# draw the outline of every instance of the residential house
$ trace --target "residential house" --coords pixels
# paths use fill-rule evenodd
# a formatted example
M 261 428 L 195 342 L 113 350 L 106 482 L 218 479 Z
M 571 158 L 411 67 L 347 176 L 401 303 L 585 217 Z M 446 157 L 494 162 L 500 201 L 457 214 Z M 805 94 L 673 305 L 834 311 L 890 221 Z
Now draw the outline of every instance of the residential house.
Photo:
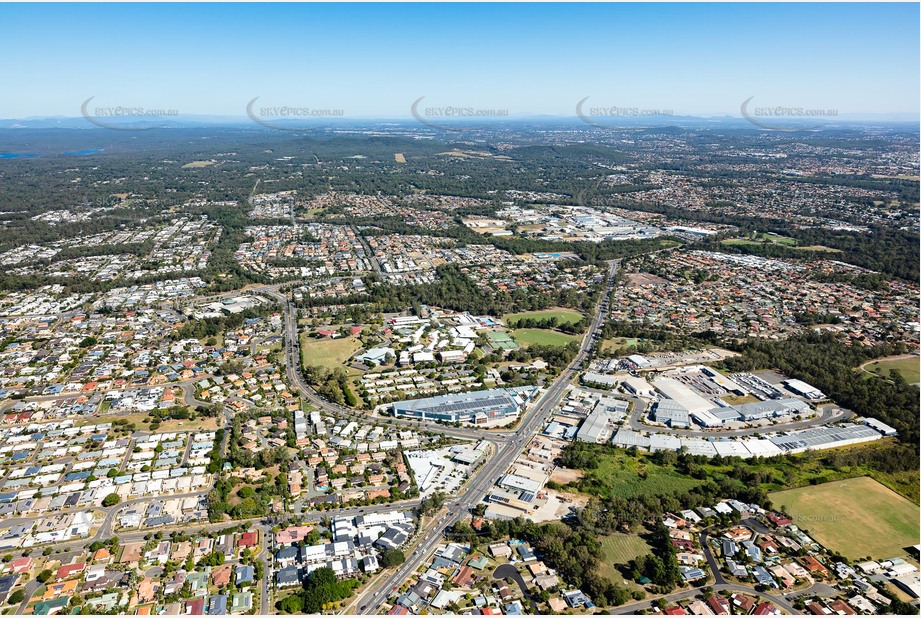
M 706 599 L 706 601 L 714 615 L 731 615 L 729 600 L 721 596 L 713 595 Z
M 241 565 L 236 567 L 235 571 L 234 580 L 237 587 L 249 586 L 249 585 L 253 584 L 255 572 L 253 566 L 249 565 Z
M 231 613 L 235 614 L 246 613 L 252 610 L 253 606 L 253 593 L 248 591 L 234 594 L 231 601 Z

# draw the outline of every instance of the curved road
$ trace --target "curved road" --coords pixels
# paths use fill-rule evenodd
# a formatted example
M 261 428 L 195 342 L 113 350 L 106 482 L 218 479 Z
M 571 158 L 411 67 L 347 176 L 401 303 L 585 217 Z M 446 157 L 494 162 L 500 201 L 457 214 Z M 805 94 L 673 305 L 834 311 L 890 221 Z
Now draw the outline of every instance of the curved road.
M 297 328 L 296 311 L 291 301 L 277 290 L 277 286 L 264 286 L 253 289 L 277 300 L 283 308 L 285 324 L 285 357 L 286 372 L 292 385 L 314 406 L 336 416 L 364 422 L 379 422 L 384 421 L 390 424 L 418 430 L 429 430 L 464 439 L 496 438 L 501 435 L 510 435 L 514 431 L 490 430 L 471 428 L 459 428 L 435 424 L 426 424 L 419 421 L 395 417 L 379 418 L 327 401 L 316 393 L 305 381 L 300 371 L 299 340 Z

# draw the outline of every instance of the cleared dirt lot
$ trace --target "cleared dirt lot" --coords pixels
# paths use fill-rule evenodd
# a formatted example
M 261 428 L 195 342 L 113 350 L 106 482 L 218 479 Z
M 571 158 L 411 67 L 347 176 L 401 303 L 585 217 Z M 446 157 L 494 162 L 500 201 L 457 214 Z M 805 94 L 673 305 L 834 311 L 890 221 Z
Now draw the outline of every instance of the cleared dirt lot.
M 584 475 L 581 470 L 558 467 L 551 473 L 550 478 L 551 481 L 564 485 L 580 480 Z
M 658 276 L 648 273 L 630 273 L 626 275 L 632 285 L 636 286 L 645 285 L 659 285 L 667 283 L 666 280 Z

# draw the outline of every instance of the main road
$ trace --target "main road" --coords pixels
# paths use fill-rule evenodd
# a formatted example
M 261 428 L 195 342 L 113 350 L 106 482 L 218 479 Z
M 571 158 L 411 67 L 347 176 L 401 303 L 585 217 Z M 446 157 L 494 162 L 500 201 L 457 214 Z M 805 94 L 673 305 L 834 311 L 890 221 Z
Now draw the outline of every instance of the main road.
M 374 614 L 389 597 L 420 565 L 439 543 L 445 530 L 461 519 L 467 516 L 469 509 L 478 504 L 520 453 L 522 447 L 543 425 L 548 417 L 560 402 L 567 388 L 588 357 L 596 341 L 595 336 L 603 322 L 619 261 L 610 262 L 604 291 L 597 303 L 592 321 L 582 340 L 579 352 L 547 389 L 533 410 L 526 415 L 515 436 L 499 445 L 495 455 L 474 474 L 464 490 L 448 505 L 447 514 L 437 513 L 419 532 L 421 539 L 413 552 L 399 568 L 360 595 L 354 603 L 361 614 Z

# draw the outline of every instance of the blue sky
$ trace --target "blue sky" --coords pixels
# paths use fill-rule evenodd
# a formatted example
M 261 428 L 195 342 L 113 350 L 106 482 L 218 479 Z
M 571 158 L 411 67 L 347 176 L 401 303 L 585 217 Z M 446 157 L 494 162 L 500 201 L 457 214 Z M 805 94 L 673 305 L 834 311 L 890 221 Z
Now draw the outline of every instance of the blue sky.
M 919 112 L 919 4 L 483 4 L 461 5 L 431 4 L 257 4 L 114 4 L 60 5 L 0 4 L 0 36 L 5 56 L 0 68 L 0 118 L 53 115 L 78 116 L 81 103 L 93 95 L 95 105 L 176 109 L 183 114 L 243 115 L 247 102 L 259 95 L 261 104 L 341 109 L 347 117 L 408 117 L 411 102 L 425 95 L 425 104 L 508 110 L 511 115 L 547 114 L 573 116 L 577 101 L 590 95 L 590 105 L 668 109 L 677 114 L 738 116 L 741 102 L 755 95 L 754 104 L 836 109 L 841 114 Z

